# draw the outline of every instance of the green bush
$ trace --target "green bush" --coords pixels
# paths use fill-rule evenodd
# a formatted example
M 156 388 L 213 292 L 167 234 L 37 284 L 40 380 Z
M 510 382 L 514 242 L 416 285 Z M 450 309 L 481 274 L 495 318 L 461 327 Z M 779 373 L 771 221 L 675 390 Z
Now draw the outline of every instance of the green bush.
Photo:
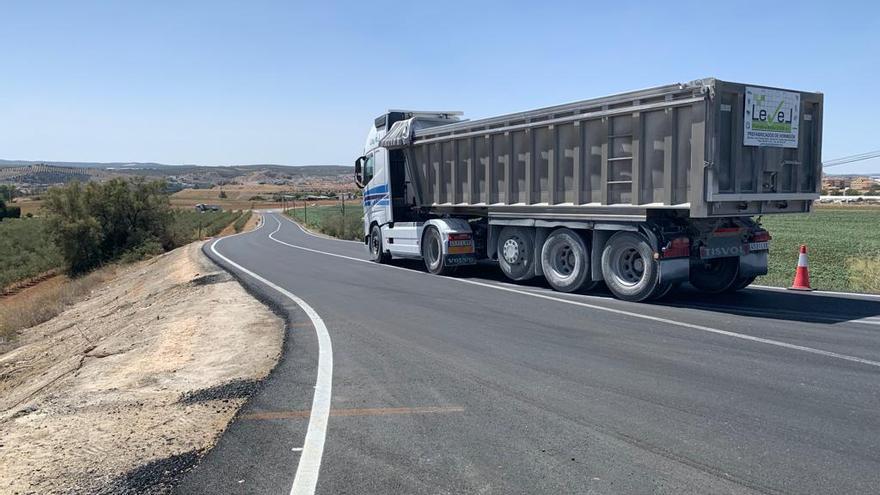
M 252 216 L 252 211 L 249 210 L 243 214 L 237 219 L 233 225 L 233 227 L 236 233 L 241 232 L 246 224 Z
M 39 218 L 25 218 L 23 219 L 6 219 L 0 223 L 0 289 L 16 281 L 36 276 L 50 270 L 64 267 L 64 260 L 59 249 L 53 241 L 45 219 Z
M 0 220 L 7 218 L 21 218 L 21 212 L 20 207 L 12 206 L 8 206 L 2 198 L 0 198 Z

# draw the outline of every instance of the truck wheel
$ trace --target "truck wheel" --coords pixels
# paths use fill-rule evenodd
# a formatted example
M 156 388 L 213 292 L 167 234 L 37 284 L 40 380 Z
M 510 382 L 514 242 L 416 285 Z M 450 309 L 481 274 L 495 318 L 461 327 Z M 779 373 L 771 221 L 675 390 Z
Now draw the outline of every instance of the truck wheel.
M 589 252 L 581 236 L 566 227 L 552 231 L 544 243 L 541 252 L 541 262 L 542 270 L 547 281 L 553 289 L 562 292 L 573 292 L 579 290 L 587 283 L 594 285 L 589 278 L 590 273 L 589 266 Z
M 390 260 L 390 255 L 385 252 L 382 247 L 382 236 L 380 227 L 378 225 L 374 225 L 371 230 L 369 241 L 369 245 L 370 259 L 375 262 L 383 264 L 386 263 Z
M 738 291 L 745 288 L 749 285 L 754 282 L 756 278 L 755 276 L 750 276 L 752 277 L 748 277 L 742 278 L 743 277 L 738 277 L 731 286 L 727 290 L 727 292 L 733 292 Z
M 519 227 L 504 227 L 500 233 L 498 243 L 498 256 L 500 267 L 507 277 L 516 281 L 528 280 L 534 277 L 534 235 L 530 229 Z
M 651 297 L 658 288 L 659 268 L 658 263 L 654 258 L 654 252 L 647 240 L 642 234 L 626 231 L 615 233 L 608 241 L 602 253 L 602 270 L 604 279 L 610 291 L 618 298 L 629 301 L 642 301 Z
M 706 260 L 698 260 L 691 263 L 689 281 L 696 288 L 704 292 L 712 294 L 718 294 L 726 291 L 732 288 L 737 279 L 739 268 L 739 259 L 734 257 L 729 257 Z
M 455 267 L 447 267 L 442 248 L 443 240 L 441 235 L 436 227 L 430 226 L 424 230 L 421 245 L 421 252 L 426 268 L 430 273 L 440 275 L 447 275 L 454 272 Z

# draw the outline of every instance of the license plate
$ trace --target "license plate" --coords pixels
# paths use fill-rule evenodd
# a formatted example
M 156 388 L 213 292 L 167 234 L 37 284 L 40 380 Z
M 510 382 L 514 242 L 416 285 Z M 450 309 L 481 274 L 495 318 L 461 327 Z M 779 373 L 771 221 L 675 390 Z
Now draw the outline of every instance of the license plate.
M 475 264 L 477 259 L 471 255 L 447 255 L 445 259 L 447 265 L 454 266 L 462 265 Z
M 765 241 L 761 242 L 755 242 L 749 243 L 749 250 L 750 252 L 757 251 L 764 251 L 769 250 L 769 242 Z
M 474 251 L 473 245 L 470 244 L 466 245 L 454 246 L 450 244 L 448 248 L 448 254 L 466 254 L 473 253 Z

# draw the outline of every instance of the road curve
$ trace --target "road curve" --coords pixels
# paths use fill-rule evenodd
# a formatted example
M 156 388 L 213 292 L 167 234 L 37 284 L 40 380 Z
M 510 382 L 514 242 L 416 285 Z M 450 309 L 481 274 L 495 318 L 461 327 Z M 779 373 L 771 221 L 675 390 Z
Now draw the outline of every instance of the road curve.
M 449 278 L 430 275 L 417 262 L 395 261 L 390 267 L 368 263 L 363 245 L 314 236 L 278 214 L 269 213 L 260 229 L 207 245 L 206 252 L 289 319 L 283 359 L 205 459 L 178 486 L 179 493 L 290 493 L 302 464 L 316 461 L 305 435 L 315 429 L 316 385 L 320 391 L 321 336 L 307 310 L 282 292 L 296 296 L 320 317 L 332 342 L 332 398 L 317 468 L 316 493 L 875 493 L 880 483 L 880 303 L 874 298 L 750 289 L 729 297 L 708 297 L 686 291 L 669 301 L 652 304 L 626 303 L 606 295 L 558 294 L 538 282 L 522 285 L 508 284 L 493 267 L 477 266 Z

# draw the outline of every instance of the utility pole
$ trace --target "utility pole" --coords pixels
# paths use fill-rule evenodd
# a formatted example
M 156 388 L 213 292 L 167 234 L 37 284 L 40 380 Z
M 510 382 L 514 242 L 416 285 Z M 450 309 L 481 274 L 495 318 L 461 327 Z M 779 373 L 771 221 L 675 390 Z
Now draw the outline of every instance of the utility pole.
M 346 228 L 345 207 L 345 192 L 341 193 L 342 203 L 342 237 L 345 238 L 346 236 Z
M 304 223 L 307 224 L 307 200 L 305 200 L 304 203 Z

